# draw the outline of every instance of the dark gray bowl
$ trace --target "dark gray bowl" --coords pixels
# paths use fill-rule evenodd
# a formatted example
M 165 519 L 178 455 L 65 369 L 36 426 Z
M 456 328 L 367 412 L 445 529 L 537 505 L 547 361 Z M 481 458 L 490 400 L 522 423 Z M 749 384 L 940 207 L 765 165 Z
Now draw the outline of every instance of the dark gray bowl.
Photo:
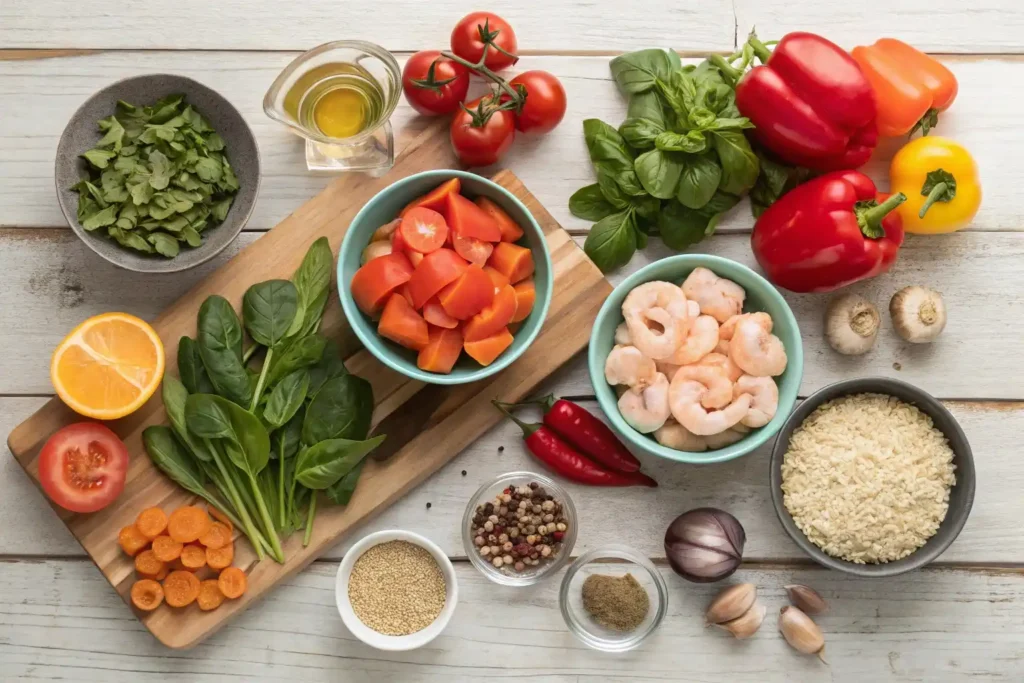
M 976 480 L 972 451 L 963 430 L 941 402 L 917 387 L 897 380 L 881 377 L 872 377 L 842 381 L 825 387 L 804 400 L 789 417 L 779 433 L 772 452 L 770 467 L 770 481 L 773 504 L 779 519 L 788 534 L 804 552 L 821 565 L 860 577 L 885 577 L 897 575 L 925 566 L 940 556 L 957 537 L 967 520 L 974 500 Z M 951 490 L 948 511 L 937 532 L 919 549 L 903 559 L 883 564 L 858 564 L 832 557 L 811 542 L 796 525 L 783 503 L 781 465 L 792 434 L 812 411 L 825 402 L 847 394 L 876 393 L 894 396 L 913 405 L 931 417 L 936 427 L 943 432 L 954 452 L 956 483 Z
M 82 104 L 69 121 L 59 141 L 55 165 L 56 188 L 59 205 L 69 225 L 92 250 L 111 263 L 132 271 L 162 273 L 182 271 L 210 260 L 235 239 L 250 216 L 255 203 L 261 176 L 258 146 L 250 129 L 239 112 L 223 97 L 209 88 L 189 78 L 166 74 L 153 74 L 127 78 L 103 88 Z M 224 222 L 202 232 L 203 243 L 197 248 L 183 247 L 177 257 L 168 259 L 158 255 L 147 255 L 123 248 L 104 234 L 90 234 L 77 221 L 78 194 L 69 188 L 87 175 L 86 161 L 79 156 L 96 145 L 102 135 L 97 126 L 98 121 L 113 114 L 118 99 L 137 105 L 148 105 L 166 95 L 181 93 L 210 123 L 225 141 L 225 151 L 239 181 L 240 188 Z

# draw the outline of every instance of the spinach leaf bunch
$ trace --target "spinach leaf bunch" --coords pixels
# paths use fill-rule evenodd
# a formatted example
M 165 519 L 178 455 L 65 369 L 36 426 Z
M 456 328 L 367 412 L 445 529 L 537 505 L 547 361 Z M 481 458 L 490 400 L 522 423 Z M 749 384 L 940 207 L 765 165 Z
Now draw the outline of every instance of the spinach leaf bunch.
M 347 372 L 337 345 L 318 334 L 330 286 L 333 257 L 325 237 L 315 241 L 291 280 L 272 280 L 252 285 L 243 297 L 241 319 L 227 300 L 214 294 L 205 301 L 199 311 L 196 338 L 182 337 L 178 349 L 179 378 L 167 373 L 163 380 L 163 398 L 170 426 L 151 426 L 144 431 L 144 442 L 153 463 L 179 485 L 225 512 L 246 534 L 261 560 L 268 552 L 276 561 L 285 562 L 281 539 L 304 527 L 304 545 L 310 542 L 319 490 L 334 504 L 347 504 L 355 489 L 365 457 L 385 440 L 382 434 L 369 439 L 374 396 L 369 382 Z M 252 344 L 244 350 L 246 332 Z
M 605 273 L 627 264 L 637 248 L 645 248 L 649 235 L 659 235 L 668 247 L 682 251 L 713 233 L 722 215 L 734 207 L 756 184 L 762 164 L 743 131 L 754 126 L 736 108 L 734 84 L 710 61 L 682 67 L 678 53 L 650 48 L 613 58 L 610 68 L 617 85 L 629 97 L 627 117 L 617 129 L 597 119 L 584 120 L 584 136 L 598 181 L 573 193 L 568 206 L 575 216 L 596 222 L 585 243 L 585 252 Z
M 166 97 L 149 106 L 140 107 L 121 101 L 117 103 L 115 113 L 97 123 L 103 136 L 94 148 L 80 155 L 87 161 L 89 175 L 71 188 L 79 193 L 77 219 L 86 231 L 105 231 L 106 235 L 125 248 L 171 258 L 178 255 L 181 244 L 197 248 L 202 242 L 201 232 L 224 221 L 239 187 L 239 182 L 227 158 L 224 140 L 180 94 Z

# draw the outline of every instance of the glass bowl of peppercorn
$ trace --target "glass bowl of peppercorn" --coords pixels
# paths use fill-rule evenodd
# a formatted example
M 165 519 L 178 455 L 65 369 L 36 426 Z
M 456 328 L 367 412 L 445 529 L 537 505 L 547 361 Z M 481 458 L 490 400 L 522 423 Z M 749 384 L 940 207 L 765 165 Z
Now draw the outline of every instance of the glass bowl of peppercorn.
M 567 563 L 577 537 L 577 516 L 575 508 L 566 491 L 549 477 L 529 472 L 514 472 L 504 474 L 480 487 L 470 500 L 463 518 L 462 533 L 465 550 L 472 564 L 491 581 L 507 586 L 529 586 L 558 571 Z
M 623 652 L 635 648 L 657 629 L 667 612 L 668 600 L 667 584 L 661 573 L 650 560 L 631 548 L 615 545 L 589 551 L 576 559 L 563 578 L 559 595 L 560 610 L 569 630 L 582 642 L 592 648 L 607 652 Z

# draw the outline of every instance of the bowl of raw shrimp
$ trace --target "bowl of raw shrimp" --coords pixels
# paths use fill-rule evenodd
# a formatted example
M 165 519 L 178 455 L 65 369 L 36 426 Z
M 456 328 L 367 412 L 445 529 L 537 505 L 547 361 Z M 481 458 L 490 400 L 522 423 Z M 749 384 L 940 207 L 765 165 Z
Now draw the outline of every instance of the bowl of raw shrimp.
M 803 372 L 803 353 L 799 327 L 790 307 L 775 287 L 748 267 L 726 258 L 703 254 L 683 254 L 657 261 L 634 273 L 617 286 L 599 311 L 593 328 L 588 353 L 589 370 L 596 397 L 614 429 L 636 450 L 675 461 L 699 464 L 722 462 L 742 456 L 767 443 L 781 428 L 794 407 Z

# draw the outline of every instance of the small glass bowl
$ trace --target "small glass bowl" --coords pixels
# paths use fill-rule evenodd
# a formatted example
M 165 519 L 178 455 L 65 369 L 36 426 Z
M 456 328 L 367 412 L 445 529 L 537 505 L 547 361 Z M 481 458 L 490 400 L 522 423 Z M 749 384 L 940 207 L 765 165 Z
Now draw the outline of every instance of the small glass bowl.
M 559 594 L 559 603 L 561 612 L 568 628 L 581 642 L 594 649 L 607 652 L 625 652 L 638 646 L 658 628 L 667 612 L 668 600 L 667 584 L 659 571 L 647 558 L 630 548 L 618 544 L 592 550 L 578 557 L 566 573 L 562 581 Z M 584 608 L 582 598 L 582 586 L 587 577 L 593 574 L 621 576 L 628 572 L 646 589 L 650 602 L 650 608 L 643 622 L 634 631 L 622 632 L 607 628 L 597 623 Z
M 469 501 L 462 522 L 462 536 L 465 550 L 470 561 L 482 574 L 495 583 L 517 587 L 533 585 L 558 571 L 568 562 L 577 537 L 578 517 L 573 503 L 566 490 L 548 477 L 536 473 L 521 471 L 503 474 L 480 487 Z M 510 486 L 525 486 L 535 481 L 550 493 L 554 499 L 562 503 L 564 516 L 568 527 L 557 556 L 553 559 L 517 573 L 512 567 L 497 568 L 483 558 L 474 544 L 472 533 L 472 521 L 478 505 L 493 501 L 496 495 Z

